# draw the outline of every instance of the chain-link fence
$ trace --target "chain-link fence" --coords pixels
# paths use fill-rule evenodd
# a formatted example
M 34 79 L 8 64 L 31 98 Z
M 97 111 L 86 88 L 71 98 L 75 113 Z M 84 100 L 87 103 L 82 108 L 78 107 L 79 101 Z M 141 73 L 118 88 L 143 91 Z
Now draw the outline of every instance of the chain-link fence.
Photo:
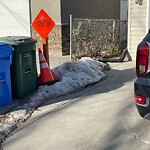
M 72 43 L 71 41 L 72 46 L 72 50 L 71 54 L 73 59 L 77 59 L 83 57 L 102 58 L 107 58 L 121 55 L 121 53 L 126 46 L 127 44 L 127 23 L 126 21 L 122 21 L 111 19 L 81 19 L 73 18 L 72 23 Z

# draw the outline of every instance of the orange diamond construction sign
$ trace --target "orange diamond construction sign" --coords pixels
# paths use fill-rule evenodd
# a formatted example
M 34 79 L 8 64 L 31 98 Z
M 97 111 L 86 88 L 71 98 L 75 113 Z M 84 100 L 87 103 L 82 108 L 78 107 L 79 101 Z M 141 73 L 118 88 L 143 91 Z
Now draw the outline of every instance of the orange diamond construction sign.
M 43 39 L 46 39 L 49 33 L 53 28 L 55 25 L 55 23 L 46 12 L 42 9 L 39 13 L 35 19 L 32 24 L 32 26 L 38 33 Z

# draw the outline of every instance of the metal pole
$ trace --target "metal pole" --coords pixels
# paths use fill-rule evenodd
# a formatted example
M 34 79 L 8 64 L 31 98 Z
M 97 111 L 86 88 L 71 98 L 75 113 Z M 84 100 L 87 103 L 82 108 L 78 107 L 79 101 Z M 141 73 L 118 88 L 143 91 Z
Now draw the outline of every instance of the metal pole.
M 113 41 L 114 43 L 115 35 L 115 26 L 116 20 L 113 20 Z
M 32 14 L 31 1 L 29 0 L 29 9 L 30 21 L 30 35 L 32 38 Z
M 48 64 L 49 67 L 50 65 L 49 61 L 49 57 L 48 44 L 48 37 L 45 39 L 43 39 L 43 53 Z M 45 41 L 44 42 L 44 40 L 45 40 Z
M 72 15 L 70 15 L 70 61 L 72 57 Z

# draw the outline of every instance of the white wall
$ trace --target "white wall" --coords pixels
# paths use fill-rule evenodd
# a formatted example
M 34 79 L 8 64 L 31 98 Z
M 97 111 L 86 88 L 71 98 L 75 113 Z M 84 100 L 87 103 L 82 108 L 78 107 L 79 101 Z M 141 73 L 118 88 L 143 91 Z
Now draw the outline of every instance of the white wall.
M 143 5 L 135 4 L 135 0 L 129 0 L 128 2 L 129 4 L 128 11 L 129 9 L 128 14 L 128 49 L 131 54 L 131 55 L 134 61 L 136 57 L 136 53 L 137 47 L 140 41 L 143 39 L 147 32 L 148 26 L 148 16 L 147 18 L 148 12 L 147 13 L 148 9 L 148 0 L 144 0 L 143 3 Z
M 30 25 L 30 21 L 29 4 L 29 0 L 0 0 L 0 37 L 5 36 L 30 36 L 31 34 Z

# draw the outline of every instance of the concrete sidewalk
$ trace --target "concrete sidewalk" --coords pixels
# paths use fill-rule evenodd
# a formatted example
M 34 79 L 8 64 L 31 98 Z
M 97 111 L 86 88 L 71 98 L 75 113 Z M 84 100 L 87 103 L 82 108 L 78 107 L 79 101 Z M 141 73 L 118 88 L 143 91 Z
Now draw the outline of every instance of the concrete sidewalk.
M 63 56 L 59 55 L 51 55 L 50 58 L 50 67 L 51 69 L 57 67 L 57 66 L 70 61 L 70 55 Z M 27 100 L 25 98 L 23 99 L 13 99 L 13 101 L 11 105 L 7 105 L 0 107 L 0 115 L 2 115 L 8 112 L 14 108 L 22 103 L 23 103 Z M 37 61 L 37 65 L 38 75 L 40 71 L 39 65 L 39 61 Z

